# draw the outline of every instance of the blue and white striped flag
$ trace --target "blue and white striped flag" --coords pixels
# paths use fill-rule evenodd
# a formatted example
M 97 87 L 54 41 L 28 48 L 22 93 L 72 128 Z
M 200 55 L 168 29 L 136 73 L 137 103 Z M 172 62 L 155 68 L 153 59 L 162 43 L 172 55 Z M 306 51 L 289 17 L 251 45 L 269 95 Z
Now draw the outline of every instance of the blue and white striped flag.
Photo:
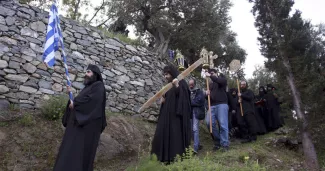
M 71 87 L 71 82 L 69 77 L 68 68 L 66 60 L 66 55 L 64 50 L 64 46 L 62 32 L 61 32 L 59 16 L 57 7 L 56 6 L 56 2 L 54 2 L 54 3 L 51 7 L 49 14 L 49 20 L 47 30 L 46 41 L 44 49 L 43 60 L 43 62 L 47 64 L 47 66 L 52 67 L 54 66 L 55 62 L 55 52 L 58 51 L 60 46 L 61 46 L 63 60 L 66 74 L 67 82 L 68 86 Z M 69 94 L 71 102 L 73 102 L 73 96 L 71 91 Z
M 53 67 L 53 66 L 55 63 L 55 51 L 59 50 L 59 42 L 60 44 L 59 37 L 59 31 L 57 26 L 58 24 L 57 8 L 56 8 L 55 4 L 53 4 L 49 13 L 49 20 L 48 24 L 47 29 L 46 41 L 44 49 L 43 60 L 49 67 Z

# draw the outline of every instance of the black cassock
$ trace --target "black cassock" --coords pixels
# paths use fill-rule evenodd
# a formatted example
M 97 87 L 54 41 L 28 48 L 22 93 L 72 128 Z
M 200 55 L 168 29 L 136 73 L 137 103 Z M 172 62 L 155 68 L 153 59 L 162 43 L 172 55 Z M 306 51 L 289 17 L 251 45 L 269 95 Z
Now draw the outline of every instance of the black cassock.
M 265 123 L 266 123 L 267 119 L 267 115 L 265 107 L 264 94 L 262 94 L 260 93 L 255 99 L 255 114 L 256 118 L 259 128 L 257 132 L 259 134 L 265 134 L 267 131 Z
M 259 129 L 259 126 L 255 115 L 254 98 L 254 94 L 251 90 L 247 89 L 243 90 L 242 90 L 241 94 L 242 94 L 241 98 L 242 98 L 243 117 L 245 121 L 247 130 L 248 136 L 252 136 L 255 137 Z
M 60 147 L 56 162 L 54 167 L 54 171 L 93 171 L 93 164 L 101 132 L 103 131 L 107 124 L 106 122 L 105 111 L 106 97 L 104 84 L 100 81 L 96 81 L 90 85 L 85 87 L 74 100 L 74 107 L 72 111 L 69 107 L 70 101 L 67 106 L 66 111 L 62 119 L 62 123 L 66 128 L 62 143 Z
M 267 122 L 266 124 L 268 131 L 273 131 L 277 129 L 281 126 L 281 124 L 278 107 L 277 106 L 277 100 L 272 91 L 268 91 L 268 93 L 264 96 L 266 100 L 267 116 Z
M 191 126 L 190 122 L 191 116 L 191 109 L 190 92 L 187 83 L 183 80 L 179 82 L 179 86 L 177 89 L 174 85 L 165 95 L 165 102 L 161 106 L 157 125 L 156 130 L 152 144 L 152 149 L 151 153 L 156 155 L 159 161 L 168 163 L 173 161 L 177 154 L 181 156 L 185 151 L 185 149 L 189 147 L 191 139 Z

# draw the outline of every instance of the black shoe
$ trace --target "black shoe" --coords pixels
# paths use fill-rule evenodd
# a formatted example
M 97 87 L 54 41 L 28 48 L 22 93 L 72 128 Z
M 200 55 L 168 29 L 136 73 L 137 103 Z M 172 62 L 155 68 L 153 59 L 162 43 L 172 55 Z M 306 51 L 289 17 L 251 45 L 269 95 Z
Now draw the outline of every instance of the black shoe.
M 241 141 L 242 144 L 252 142 L 252 140 L 248 138 Z
M 193 156 L 195 156 L 199 153 L 193 150 Z
M 226 152 L 229 151 L 229 146 L 226 146 L 222 147 L 222 152 Z
M 220 148 L 220 146 L 214 146 L 213 149 L 214 152 L 219 150 Z
M 242 143 L 246 143 L 253 142 L 257 140 L 257 136 L 256 135 L 254 136 L 250 136 L 245 139 L 242 141 L 240 142 Z
M 199 145 L 198 150 L 199 151 L 203 149 L 203 146 Z

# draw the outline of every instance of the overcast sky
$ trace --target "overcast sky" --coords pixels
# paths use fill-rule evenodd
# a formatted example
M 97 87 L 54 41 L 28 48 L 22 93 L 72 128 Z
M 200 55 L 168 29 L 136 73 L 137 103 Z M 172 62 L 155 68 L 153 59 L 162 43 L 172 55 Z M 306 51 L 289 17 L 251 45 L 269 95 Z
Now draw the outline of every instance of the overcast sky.
M 244 66 L 247 79 L 247 78 L 252 77 L 253 72 L 255 69 L 255 65 L 264 65 L 264 61 L 265 59 L 260 53 L 257 38 L 259 36 L 257 31 L 254 25 L 254 18 L 251 12 L 252 7 L 252 3 L 248 3 L 248 0 L 232 0 L 233 4 L 234 4 L 230 11 L 230 15 L 232 19 L 231 27 L 233 31 L 235 31 L 238 35 L 237 39 L 239 44 L 242 48 L 246 50 L 247 56 L 246 61 Z M 302 11 L 302 15 L 304 19 L 310 19 L 313 24 L 325 23 L 325 9 L 324 11 L 325 4 L 325 0 L 295 0 L 294 9 L 298 9 Z
M 232 18 L 231 29 L 238 34 L 237 40 L 240 46 L 245 49 L 247 54 L 247 58 L 244 66 L 246 75 L 246 79 L 252 77 L 252 75 L 256 65 L 264 65 L 265 58 L 260 54 L 259 49 L 257 38 L 259 34 L 254 26 L 254 18 L 251 12 L 252 4 L 247 2 L 249 0 L 231 0 L 234 6 L 231 8 L 229 13 Z M 295 0 L 294 9 L 298 9 L 302 11 L 302 15 L 304 19 L 310 19 L 313 24 L 325 23 L 325 10 L 323 9 L 325 6 L 325 0 Z M 102 0 L 91 0 L 94 6 L 98 6 L 101 4 Z M 129 36 L 132 38 L 135 38 L 135 35 L 129 27 L 130 32 Z M 90 10 L 87 12 L 91 12 Z M 82 11 L 86 13 L 86 11 Z

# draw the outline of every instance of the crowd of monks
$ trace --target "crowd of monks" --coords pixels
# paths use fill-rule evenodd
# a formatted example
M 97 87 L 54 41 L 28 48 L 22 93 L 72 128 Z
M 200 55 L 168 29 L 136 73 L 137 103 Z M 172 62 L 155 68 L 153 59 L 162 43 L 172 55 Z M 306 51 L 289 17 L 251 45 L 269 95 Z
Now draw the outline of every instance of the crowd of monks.
M 231 137 L 243 138 L 248 141 L 256 140 L 256 135 L 262 135 L 275 130 L 283 126 L 284 124 L 284 119 L 280 115 L 281 110 L 280 105 L 282 102 L 278 96 L 276 92 L 276 88 L 270 84 L 266 86 L 260 86 L 258 94 L 254 95 L 254 106 L 245 106 L 246 109 L 251 107 L 254 112 L 250 117 L 247 113 L 245 117 L 245 113 L 241 114 L 240 106 L 238 101 L 238 91 L 236 88 L 232 88 L 228 91 L 229 103 L 230 108 L 228 118 L 229 124 L 229 133 Z M 231 111 L 233 110 L 237 111 L 234 113 Z M 247 135 L 252 137 L 248 137 L 248 140 L 247 139 Z
M 200 143 L 199 126 L 201 121 L 205 120 L 206 126 L 209 128 L 214 145 L 213 151 L 219 150 L 228 151 L 231 145 L 230 140 L 231 137 L 242 139 L 241 143 L 248 143 L 256 140 L 258 135 L 262 135 L 280 128 L 284 123 L 280 116 L 280 106 L 281 102 L 276 92 L 276 88 L 270 84 L 265 87 L 259 87 L 259 93 L 256 95 L 249 89 L 247 81 L 240 81 L 239 91 L 235 88 L 228 89 L 227 79 L 222 73 L 218 73 L 217 69 L 212 69 L 205 71 L 205 75 L 209 84 L 208 89 L 204 90 L 196 85 L 196 81 L 193 79 L 188 82 L 183 80 L 179 81 L 177 79 L 178 72 L 176 68 L 172 66 L 166 66 L 164 69 L 164 75 L 167 82 L 172 83 L 173 87 L 161 98 L 161 103 L 158 121 L 155 134 L 152 143 L 152 149 L 151 153 L 156 155 L 159 161 L 167 163 L 172 162 L 177 155 L 182 156 L 193 140 L 193 150 L 196 155 L 203 147 Z

